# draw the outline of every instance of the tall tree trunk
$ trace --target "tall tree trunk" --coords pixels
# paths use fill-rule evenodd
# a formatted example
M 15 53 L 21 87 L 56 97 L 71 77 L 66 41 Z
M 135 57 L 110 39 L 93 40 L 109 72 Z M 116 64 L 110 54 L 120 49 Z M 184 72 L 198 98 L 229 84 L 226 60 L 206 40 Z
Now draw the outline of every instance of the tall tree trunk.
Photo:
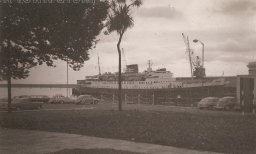
M 12 99 L 11 90 L 11 76 L 9 72 L 8 73 L 8 78 L 7 76 L 8 80 L 7 78 L 8 86 L 8 113 L 11 113 L 11 100 L 12 102 L 11 97 Z
M 119 58 L 118 63 L 118 107 L 119 111 L 122 111 L 122 83 L 121 68 L 121 54 L 120 45 L 118 45 L 118 54 Z
M 12 97 L 11 92 L 11 52 L 10 48 L 11 44 L 9 40 L 8 42 L 8 48 L 7 50 L 8 54 L 7 52 L 8 56 L 8 64 L 7 77 L 8 91 L 8 113 L 11 113 L 11 100 L 12 102 L 11 97 Z
M 118 66 L 118 107 L 119 111 L 120 111 L 124 110 L 122 108 L 122 83 L 121 68 L 121 51 L 120 46 L 124 32 L 124 30 L 122 30 L 120 34 L 118 44 L 117 42 L 118 57 L 119 55 Z

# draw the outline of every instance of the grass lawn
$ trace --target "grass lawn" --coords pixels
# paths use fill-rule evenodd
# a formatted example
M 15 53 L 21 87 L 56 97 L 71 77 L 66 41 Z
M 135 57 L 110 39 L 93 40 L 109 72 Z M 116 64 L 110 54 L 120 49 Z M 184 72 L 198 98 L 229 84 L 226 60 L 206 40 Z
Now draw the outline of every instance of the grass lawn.
M 138 153 L 123 151 L 118 150 L 106 149 L 65 149 L 57 152 L 51 153 L 48 154 L 141 154 L 143 153 Z
M 50 131 L 70 133 L 109 138 L 123 139 L 138 142 L 144 142 L 156 144 L 167 145 L 191 149 L 231 153 L 256 153 L 256 116 L 251 115 L 243 116 L 236 114 L 210 114 L 200 113 L 157 111 L 124 111 L 122 112 L 107 110 L 102 111 L 98 110 L 82 110 L 80 111 L 50 111 L 28 112 L 0 113 L 0 126 L 4 127 Z

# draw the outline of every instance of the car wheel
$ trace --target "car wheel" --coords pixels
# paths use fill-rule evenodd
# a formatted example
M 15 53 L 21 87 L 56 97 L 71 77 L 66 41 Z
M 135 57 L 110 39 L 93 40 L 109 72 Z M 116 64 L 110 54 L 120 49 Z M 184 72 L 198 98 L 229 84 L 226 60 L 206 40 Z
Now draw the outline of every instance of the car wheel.
M 235 111 L 235 106 L 233 104 L 230 108 L 230 110 Z
M 40 109 L 38 110 L 42 109 L 42 105 L 40 105 L 40 107 L 39 105 L 37 109 Z
M 64 104 L 64 101 L 59 101 L 59 104 Z
M 231 109 L 230 108 L 229 106 L 225 106 L 224 109 L 225 110 L 227 111 Z

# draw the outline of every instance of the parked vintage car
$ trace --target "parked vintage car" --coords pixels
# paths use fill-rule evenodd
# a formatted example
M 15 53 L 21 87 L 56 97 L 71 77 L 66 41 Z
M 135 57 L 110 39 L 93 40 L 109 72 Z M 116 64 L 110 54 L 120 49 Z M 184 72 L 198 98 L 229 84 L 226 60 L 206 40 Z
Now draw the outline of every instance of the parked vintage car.
M 76 99 L 75 103 L 78 104 L 97 104 L 100 100 L 96 98 L 92 97 L 94 96 L 88 95 L 81 95 Z
M 214 109 L 214 105 L 215 107 L 219 99 L 220 98 L 215 97 L 205 97 L 207 98 L 203 98 L 198 104 L 198 108 L 201 109 Z
M 32 100 L 30 96 L 24 95 L 20 95 L 22 96 L 17 96 L 13 97 L 11 104 L 11 108 L 16 110 L 25 109 L 41 109 L 43 106 L 43 102 L 33 101 Z M 8 105 L 7 101 L 2 101 L 0 105 L 0 108 L 3 109 L 8 109 Z
M 235 97 L 234 97 L 226 96 L 228 97 L 224 97 L 220 99 L 219 100 L 214 108 L 217 110 L 239 110 L 240 106 Z
M 4 103 L 8 102 L 8 98 L 6 97 L 2 97 L 4 98 L 0 98 L 0 103 Z
M 20 96 L 15 96 L 11 99 L 16 99 L 29 98 L 29 96 L 27 95 L 18 95 Z
M 37 102 L 43 102 L 45 103 L 48 102 L 50 99 L 51 98 L 45 95 L 31 95 L 30 98 L 31 96 L 32 101 Z
M 58 94 L 59 95 L 54 95 L 51 99 L 50 97 L 49 103 L 54 104 L 67 104 L 75 102 L 73 101 L 75 100 L 68 98 L 70 97 L 66 97 L 62 95 Z

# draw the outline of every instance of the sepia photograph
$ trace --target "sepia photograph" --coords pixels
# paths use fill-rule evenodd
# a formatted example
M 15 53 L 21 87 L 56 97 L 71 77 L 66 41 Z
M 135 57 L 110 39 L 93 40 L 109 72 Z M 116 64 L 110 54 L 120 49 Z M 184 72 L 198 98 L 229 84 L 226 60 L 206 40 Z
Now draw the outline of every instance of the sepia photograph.
M 250 0 L 0 0 L 0 154 L 256 154 L 256 0 Z

